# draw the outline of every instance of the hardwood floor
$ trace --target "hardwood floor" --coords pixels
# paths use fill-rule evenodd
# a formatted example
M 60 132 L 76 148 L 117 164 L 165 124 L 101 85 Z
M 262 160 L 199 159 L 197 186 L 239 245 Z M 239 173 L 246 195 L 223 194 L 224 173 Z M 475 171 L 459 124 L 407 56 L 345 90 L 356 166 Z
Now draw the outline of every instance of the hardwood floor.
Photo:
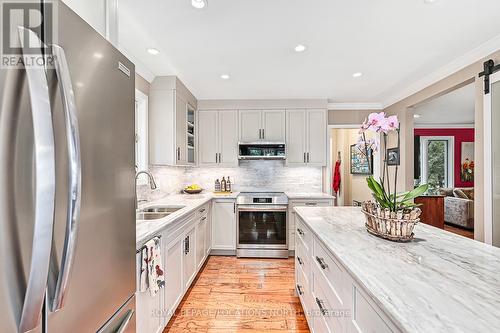
M 444 226 L 444 230 L 469 238 L 474 239 L 474 231 L 472 230 L 468 230 L 453 226 L 454 225 L 445 224 Z
M 163 333 L 186 332 L 293 332 L 310 332 L 299 299 L 295 294 L 294 283 L 294 259 L 238 259 L 234 257 L 211 256 L 179 306 L 177 311 L 168 324 Z

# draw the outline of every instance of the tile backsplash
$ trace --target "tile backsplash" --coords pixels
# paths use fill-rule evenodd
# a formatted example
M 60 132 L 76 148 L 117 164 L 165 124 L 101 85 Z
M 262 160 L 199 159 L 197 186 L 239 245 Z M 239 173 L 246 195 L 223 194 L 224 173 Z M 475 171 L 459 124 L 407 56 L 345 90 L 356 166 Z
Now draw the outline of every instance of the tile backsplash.
M 154 195 L 179 193 L 185 185 L 196 183 L 208 191 L 213 191 L 215 179 L 229 176 L 233 185 L 233 191 L 254 191 L 256 190 L 267 191 L 300 192 L 318 193 L 322 191 L 322 167 L 286 167 L 284 161 L 260 161 L 240 161 L 239 166 L 223 168 L 217 167 L 187 167 L 153 166 L 151 169 L 159 188 Z M 152 193 L 147 193 L 150 189 L 146 186 L 140 186 L 138 189 L 139 197 L 151 199 Z

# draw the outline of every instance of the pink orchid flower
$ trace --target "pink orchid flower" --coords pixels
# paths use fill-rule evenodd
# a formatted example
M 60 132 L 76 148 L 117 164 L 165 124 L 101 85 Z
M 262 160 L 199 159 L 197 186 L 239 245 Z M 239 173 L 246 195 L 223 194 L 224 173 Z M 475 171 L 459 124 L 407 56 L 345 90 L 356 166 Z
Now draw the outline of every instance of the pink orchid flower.
M 385 117 L 385 112 L 381 112 L 379 113 L 371 113 L 368 117 L 368 124 L 378 132 L 380 127 L 386 118 Z
M 387 124 L 390 130 L 397 130 L 399 127 L 399 123 L 398 119 L 396 115 L 394 115 L 387 118 Z

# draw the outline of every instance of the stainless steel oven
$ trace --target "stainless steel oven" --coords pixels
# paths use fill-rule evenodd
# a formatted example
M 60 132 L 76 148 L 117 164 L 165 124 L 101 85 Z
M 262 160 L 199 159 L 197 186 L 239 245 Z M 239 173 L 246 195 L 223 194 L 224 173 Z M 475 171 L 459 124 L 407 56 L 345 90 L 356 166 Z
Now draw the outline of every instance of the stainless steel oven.
M 244 257 L 283 258 L 288 258 L 288 220 L 287 216 L 288 204 L 288 199 L 284 193 L 242 193 L 238 196 L 237 215 L 237 257 Z

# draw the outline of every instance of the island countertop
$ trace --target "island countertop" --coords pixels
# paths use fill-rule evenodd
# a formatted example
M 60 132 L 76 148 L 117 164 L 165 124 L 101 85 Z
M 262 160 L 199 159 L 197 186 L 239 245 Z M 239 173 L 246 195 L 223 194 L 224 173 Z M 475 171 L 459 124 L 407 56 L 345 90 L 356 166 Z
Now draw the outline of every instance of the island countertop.
M 365 219 L 360 208 L 342 207 L 297 207 L 296 212 L 320 240 L 399 328 L 402 332 L 492 332 L 500 326 L 500 249 L 423 224 L 416 225 L 414 241 L 409 243 L 396 243 L 384 240 L 368 234 L 364 227 Z

